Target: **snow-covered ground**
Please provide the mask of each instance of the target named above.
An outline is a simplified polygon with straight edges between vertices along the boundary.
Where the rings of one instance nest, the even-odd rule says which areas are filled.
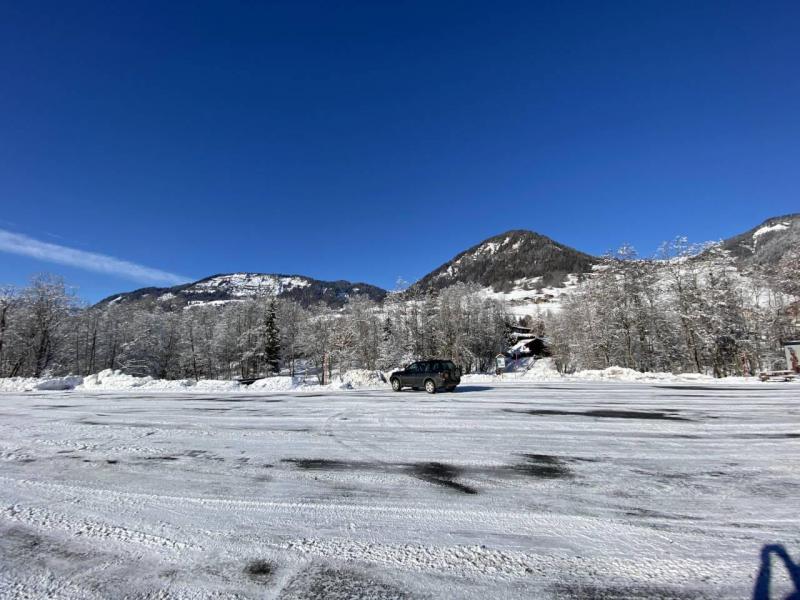
[[[507,362],[507,372],[500,376],[492,374],[471,374],[463,376],[462,381],[466,383],[515,381],[534,382],[596,382],[663,383],[705,383],[722,385],[760,383],[758,377],[733,376],[722,378],[715,378],[709,374],[687,373],[678,374],[659,372],[641,372],[628,368],[616,366],[595,370],[585,370],[563,375],[558,372],[552,359],[538,359],[524,358]]]
[[[0,597],[5,598],[616,598],[740,598],[749,597],[763,544],[783,543],[796,558],[800,551],[800,462],[800,408],[795,384],[634,383],[540,382],[523,379],[466,383],[454,394],[393,393],[388,390],[207,392],[193,386],[178,394],[135,388],[123,393],[89,389],[0,393]],[[783,568],[773,568],[773,598],[791,590]]]
[[[560,287],[543,287],[539,284],[541,277],[528,278],[516,280],[512,289],[505,292],[497,292],[490,288],[484,290],[484,295],[503,302],[508,313],[517,317],[532,316],[541,316],[547,313],[557,313],[561,311],[563,303],[567,296],[577,290],[579,283],[579,278],[577,274],[568,274]]]
[[[354,369],[333,377],[331,383],[321,387],[316,376],[277,376],[260,379],[249,385],[243,385],[233,380],[167,380],[133,376],[117,370],[108,369],[85,377],[73,376],[34,378],[30,377],[0,378],[0,392],[12,392],[70,390],[79,390],[113,392],[122,392],[132,390],[154,392],[184,392],[188,391],[209,393],[220,392],[249,391],[269,392],[294,390],[325,389],[385,388],[388,384],[387,373],[363,369]]]
[[[316,375],[304,375],[293,377],[286,375],[262,378],[249,385],[242,385],[232,380],[161,380],[150,377],[138,377],[109,369],[86,377],[74,376],[31,378],[20,377],[10,378],[0,378],[0,392],[79,390],[113,392],[123,392],[131,390],[154,392],[202,392],[206,393],[248,391],[270,392],[287,391],[327,391],[347,389],[383,389],[387,387],[392,370],[386,371],[354,369],[333,376],[330,384],[320,386]],[[757,377],[730,377],[716,379],[709,375],[692,373],[678,374],[655,372],[640,372],[622,367],[615,366],[600,370],[585,370],[563,376],[558,372],[552,359],[541,359],[523,358],[507,362],[507,372],[499,377],[492,374],[470,374],[463,377],[463,383],[482,383],[515,380],[550,382],[610,381],[616,382],[707,383],[733,384],[758,383]]]

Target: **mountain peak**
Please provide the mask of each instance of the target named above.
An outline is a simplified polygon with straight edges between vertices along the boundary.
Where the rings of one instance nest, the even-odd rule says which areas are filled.
[[[490,237],[462,252],[424,277],[408,289],[411,294],[435,291],[457,283],[474,283],[500,291],[511,289],[520,281],[544,287],[562,285],[567,275],[588,272],[596,261],[593,257],[557,242],[546,236],[529,230],[515,229]]]

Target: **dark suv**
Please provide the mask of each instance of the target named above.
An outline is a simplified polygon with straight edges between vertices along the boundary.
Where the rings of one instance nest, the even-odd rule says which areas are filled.
[[[410,387],[415,390],[423,388],[429,393],[434,393],[439,389],[443,389],[451,393],[460,382],[461,370],[451,360],[426,360],[412,363],[403,369],[392,373],[390,377],[390,382],[393,390],[398,392],[404,387]]]

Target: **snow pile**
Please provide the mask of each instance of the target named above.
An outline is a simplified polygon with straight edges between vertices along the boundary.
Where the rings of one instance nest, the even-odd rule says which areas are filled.
[[[242,388],[238,381],[224,380],[183,380],[184,387],[188,387],[198,391],[236,391]]]
[[[39,379],[33,378],[14,377],[12,378],[4,378],[0,379],[0,392],[22,392],[36,389],[36,385],[41,382]]]
[[[279,376],[260,379],[248,386],[242,386],[238,381],[224,380],[159,380],[149,376],[139,377],[108,369],[85,377],[69,376],[50,378],[0,378],[0,392],[55,391],[63,390],[106,391],[146,390],[150,392],[225,392],[250,391],[266,393],[296,391],[312,388],[332,390],[381,389],[388,387],[388,374],[377,370],[353,369],[336,376],[330,385],[320,386],[315,379],[308,382],[301,378],[286,376]],[[655,372],[644,373],[615,365],[601,370],[586,370],[567,375],[558,373],[553,359],[547,358],[533,361],[529,368],[508,372],[501,376],[483,373],[462,375],[462,384],[477,383],[491,383],[517,380],[531,382],[628,382],[651,383],[754,383],[759,381],[757,377],[729,377],[717,379],[709,375],[692,373],[678,374]]]
[[[753,383],[758,382],[758,377],[735,377],[715,378],[711,375],[692,373],[675,374],[664,372],[642,372],[619,366],[613,366],[603,369],[579,371],[568,375],[562,375],[557,371],[553,359],[547,358],[535,361],[527,370],[515,372],[508,372],[499,377],[492,374],[472,374],[462,377],[462,383],[482,383],[519,379],[531,382],[604,382],[659,383],[691,383],[695,382],[718,383]]]
[[[75,388],[83,383],[84,378],[80,376],[66,376],[62,377],[43,379],[39,380],[34,389],[41,390],[70,390]]]
[[[643,373],[635,370],[618,366],[613,366],[600,370],[586,370],[577,372],[568,378],[583,381],[620,381],[643,382],[669,382],[682,381],[686,382],[705,381],[714,381],[714,378],[708,375],[692,373],[680,374],[676,374],[661,372],[647,372]]]
[[[296,380],[292,377],[288,376],[277,376],[257,380],[245,388],[251,390],[255,390],[268,392],[275,391],[289,391],[302,386],[302,382]]]
[[[83,378],[78,376],[64,376],[66,377],[46,378],[28,378],[24,377],[4,378],[0,378],[0,392],[20,392],[40,390],[69,390],[73,389],[82,383]]]
[[[461,380],[461,384],[478,383],[489,383],[503,380],[502,378],[493,374],[481,373],[473,373],[462,375]],[[505,376],[506,379],[516,378],[518,374],[510,374]]]
[[[520,375],[523,379],[534,381],[553,381],[562,379],[563,377],[557,370],[553,358],[546,358],[534,361],[527,370]]]
[[[501,377],[494,374],[470,374],[462,376],[462,383],[486,383],[498,381],[521,379],[532,381],[560,381],[566,379],[556,369],[553,359],[548,358],[535,360],[531,359],[524,359],[519,362],[518,368],[506,371]]]
[[[95,374],[89,375],[84,379],[82,389],[103,388],[126,389],[140,387],[146,383],[153,381],[152,377],[136,377],[125,374],[118,370],[107,369]]]
[[[341,389],[382,388],[386,386],[388,380],[385,374],[378,370],[356,369],[345,372],[337,377],[330,386]]]
[[[99,390],[116,391],[141,388],[150,391],[183,391],[189,389],[201,391],[235,391],[241,388],[237,381],[216,380],[204,380],[196,381],[192,379],[176,380],[163,380],[155,379],[149,376],[139,377],[126,374],[118,370],[107,369],[98,373],[85,377],[82,384],[76,387],[85,390]]]

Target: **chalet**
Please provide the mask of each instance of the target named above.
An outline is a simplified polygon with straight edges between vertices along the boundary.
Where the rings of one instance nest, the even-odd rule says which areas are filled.
[[[548,344],[547,339],[542,337],[532,337],[534,338],[522,339],[520,340],[510,348],[506,354],[509,358],[515,359],[532,357],[537,358],[549,357],[551,354]]]

